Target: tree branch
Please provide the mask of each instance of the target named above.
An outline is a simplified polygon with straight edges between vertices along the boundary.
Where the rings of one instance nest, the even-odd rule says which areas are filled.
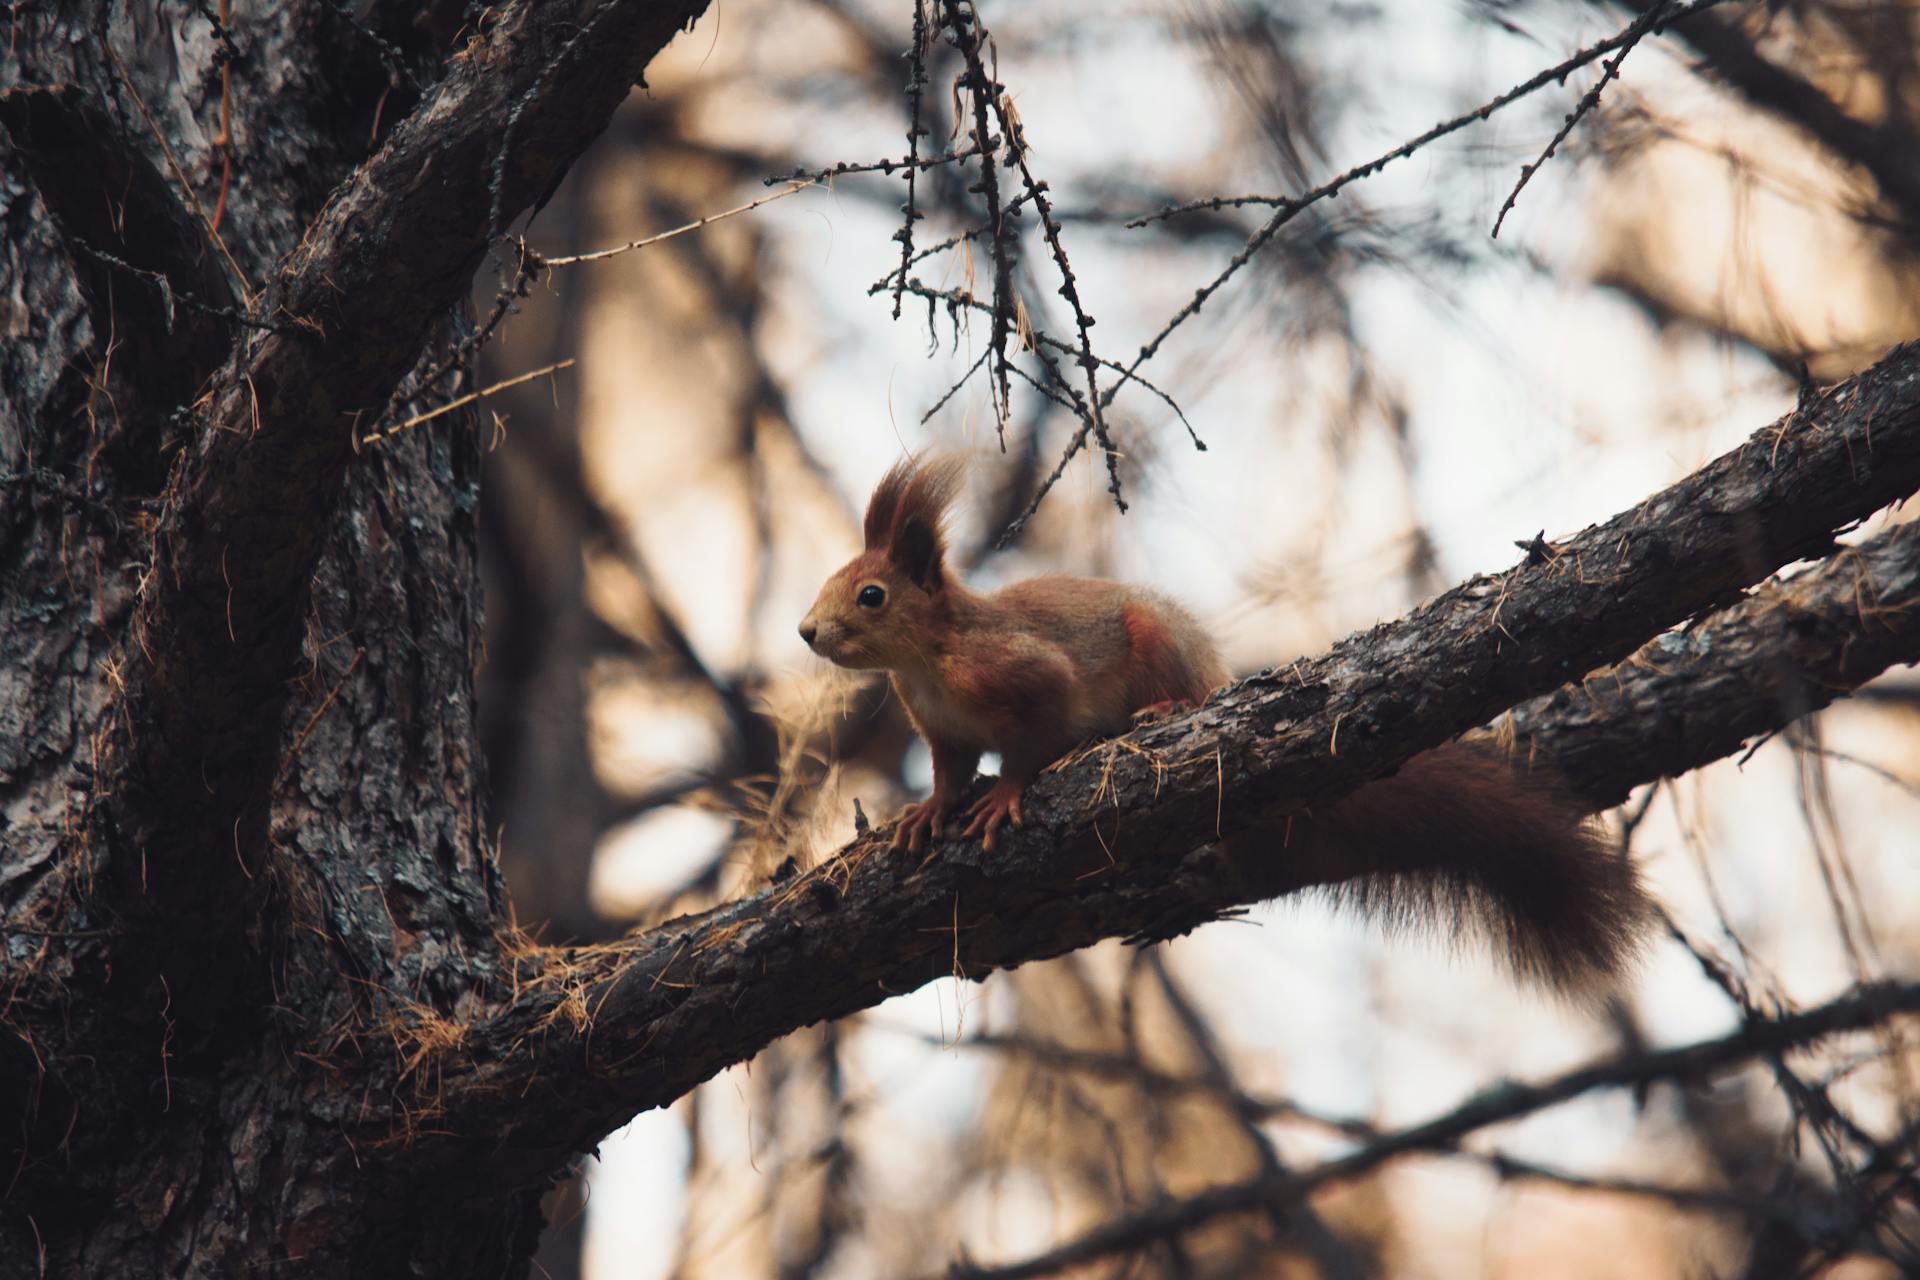
[[[1893,663],[1920,657],[1920,523],[1908,522],[1783,584],[1771,584],[1697,628],[1658,636],[1629,660],[1514,710],[1508,726],[1517,755],[1547,761],[1599,809],[1621,803],[1632,785],[1679,773],[1733,752],[1751,735],[1770,732],[1830,702]],[[1009,1280],[1046,1275],[1137,1249],[1232,1213],[1283,1207],[1332,1182],[1349,1180],[1411,1150],[1445,1151],[1476,1130],[1557,1104],[1591,1089],[1670,1078],[1683,1079],[1849,1029],[1874,1025],[1894,1012],[1920,1012],[1920,985],[1866,987],[1811,1013],[1749,1023],[1721,1040],[1655,1053],[1632,1053],[1534,1086],[1503,1086],[1421,1126],[1386,1135],[1367,1135],[1359,1151],[1294,1176],[1263,1176],[1113,1221],[1044,1254],[1004,1267],[955,1266],[947,1275],[975,1280]],[[1200,1088],[1200,1081],[1170,1080],[1173,1087]]]
[[[1658,777],[1674,776],[1737,751],[1751,738],[1770,733],[1826,705],[1893,665],[1920,659],[1920,522],[1906,522],[1855,549],[1842,550],[1810,571],[1762,589],[1696,628],[1661,635],[1627,660],[1516,708],[1498,731],[1509,734],[1517,758],[1544,760],[1598,811],[1622,803],[1632,787]]]
[[[299,660],[310,577],[353,454],[352,441],[362,415],[374,415],[415,360],[433,320],[461,299],[498,225],[544,197],[612,114],[655,53],[705,9],[706,0],[564,0],[492,10],[489,25],[371,159],[340,186],[263,294],[261,313],[282,327],[264,336],[248,335],[200,406],[195,438],[175,467],[154,541],[155,559],[133,619],[116,769],[117,881],[122,905],[151,909],[167,929],[190,935],[201,921],[230,920],[261,859],[285,687]]]
[[[1264,859],[1258,892],[1212,840],[1337,797],[1434,746],[1716,604],[1784,563],[1831,547],[1832,532],[1920,486],[1920,347],[1905,348],[1638,507],[1499,576],[1474,578],[1399,621],[1346,640],[1326,656],[1242,681],[1197,710],[1081,752],[1042,777],[1029,794],[1026,826],[992,855],[971,842],[945,841],[924,861],[892,851],[878,831],[853,843],[842,855],[778,888],[600,949],[532,954],[515,1001],[464,1039],[458,1057],[437,1064],[434,1130],[446,1158],[469,1161],[483,1142],[490,1177],[533,1177],[640,1110],[665,1103],[789,1030],[852,1012],[942,975],[976,976],[1117,936],[1173,936],[1258,897],[1306,886],[1302,870]]]
[[[1432,1121],[1379,1137],[1350,1154],[1296,1174],[1260,1178],[1223,1186],[1109,1223],[1049,1252],[1003,1268],[957,1265],[944,1274],[956,1280],[1027,1280],[1137,1249],[1228,1214],[1294,1203],[1313,1190],[1365,1174],[1394,1158],[1414,1151],[1447,1151],[1466,1136],[1494,1124],[1531,1114],[1598,1088],[1638,1085],[1661,1080],[1692,1081],[1763,1055],[1775,1055],[1839,1033],[1872,1027],[1895,1015],[1920,1013],[1920,984],[1865,985],[1808,1012],[1751,1020],[1725,1037],[1664,1050],[1630,1052],[1533,1085],[1501,1084]]]

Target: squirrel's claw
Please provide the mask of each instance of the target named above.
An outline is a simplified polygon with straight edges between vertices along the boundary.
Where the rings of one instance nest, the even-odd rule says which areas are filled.
[[[1023,824],[1020,804],[1024,789],[1022,785],[1002,779],[969,809],[970,822],[963,835],[967,838],[982,836],[985,849],[992,851],[996,846],[996,834],[1004,822],[1010,822],[1015,828]]]
[[[921,850],[929,834],[936,840],[941,834],[941,824],[947,808],[936,796],[907,806],[903,809],[892,840],[894,850],[906,849],[917,853]]]

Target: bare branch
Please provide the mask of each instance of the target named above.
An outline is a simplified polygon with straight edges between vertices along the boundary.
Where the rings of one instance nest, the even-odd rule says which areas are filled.
[[[1714,615],[1700,627],[1663,634],[1627,660],[1515,709],[1500,727],[1521,759],[1544,758],[1597,809],[1622,803],[1631,787],[1653,777],[1672,776],[1736,752],[1747,743],[1828,704],[1892,665],[1920,657],[1920,585],[1920,524],[1909,522],[1859,547],[1842,550],[1814,569],[1782,583],[1765,585],[1741,603]]]
[[[1208,448],[1176,400],[1165,390],[1116,360],[1094,354],[1095,363],[1120,375],[1117,383],[1100,396],[1103,404],[1110,403],[1119,386],[1131,382],[1164,403],[1186,431],[1197,452],[1205,452]],[[992,308],[963,287],[936,289],[914,276],[901,283],[891,273],[868,288],[869,296],[881,292],[893,281],[896,289],[948,307],[950,314],[960,309],[989,313]],[[1057,365],[1046,357],[1041,347],[1079,360],[1081,350],[1036,326],[1031,329],[1031,346],[1036,357],[1046,364],[1050,374],[1057,374]],[[1056,400],[1060,407],[1086,422],[1084,407],[1068,393],[1070,389],[1041,388],[1041,393]],[[1037,496],[1020,520],[1002,532],[996,545],[1006,546],[1037,507]],[[922,252],[933,253],[980,234],[976,229]],[[960,388],[957,382],[923,418],[923,422],[931,418]],[[1009,371],[1033,381],[1018,365],[1009,363]],[[1053,475],[1055,481],[1063,470],[1067,459],[1063,459]],[[971,376],[971,368],[961,381]]]
[[[1618,76],[1624,60],[1664,10],[1670,9],[1676,0],[1659,0],[1647,10],[1642,20],[1632,25],[1633,39],[1623,44],[1613,56],[1602,61],[1602,75],[1581,98],[1568,114],[1537,160],[1523,166],[1518,180],[1499,210],[1490,233],[1490,238],[1497,238],[1507,215],[1516,205],[1519,196],[1536,172],[1555,155],[1558,147],[1571,133],[1581,119],[1596,108],[1607,85]]]
[[[772,890],[603,949],[537,956],[512,1005],[465,1040],[467,1056],[442,1068],[447,1155],[466,1159],[483,1142],[498,1177],[544,1168],[640,1109],[662,1104],[788,1030],[854,1011],[948,973],[982,974],[1118,936],[1170,937],[1255,900],[1342,876],[1340,867],[1306,867],[1279,857],[1237,861],[1212,840],[1336,798],[1516,703],[1628,652],[1662,630],[1716,605],[1782,564],[1830,549],[1833,532],[1920,485],[1920,347],[1905,348],[1637,507],[1500,576],[1475,578],[1400,620],[1347,640],[1323,657],[1241,681],[1198,710],[1082,751],[1042,777],[1029,794],[1027,825],[991,855],[972,842],[947,841],[925,860],[891,850],[882,831],[860,838],[839,857]],[[1908,609],[1914,597],[1882,595],[1880,609]]]
[[[920,156],[914,147],[906,158],[861,162],[837,162],[824,168],[812,169],[797,165],[789,174],[768,177],[763,180],[765,185],[772,186],[785,182],[827,185],[838,177],[871,174],[892,175],[899,171],[910,178],[917,173],[964,161],[981,154],[980,145],[974,143],[933,156]],[[911,261],[914,257],[909,237],[902,255]],[[999,138],[989,137],[990,145],[999,143]],[[916,136],[925,136],[927,131],[922,127]]]
[[[573,367],[577,362],[576,358],[570,357],[506,379],[495,382],[488,386],[455,398],[430,410],[414,415],[408,419],[368,434],[357,442],[357,447],[366,447],[392,438],[414,427],[446,415],[470,404],[523,384]]]
[[[1752,1020],[1725,1037],[1664,1050],[1632,1052],[1533,1085],[1501,1084],[1432,1121],[1383,1136],[1348,1155],[1296,1174],[1259,1178],[1213,1189],[1181,1201],[1155,1206],[1119,1222],[1107,1224],[1049,1252],[1003,1268],[957,1265],[943,1274],[955,1280],[1026,1280],[1131,1251],[1225,1215],[1295,1203],[1315,1189],[1356,1178],[1399,1156],[1416,1151],[1445,1151],[1474,1131],[1548,1108],[1595,1089],[1661,1081],[1694,1082],[1759,1056],[1807,1045],[1836,1034],[1872,1027],[1895,1015],[1920,1013],[1920,984],[1865,985],[1809,1012]]]
[[[1222,208],[1260,205],[1277,207],[1274,217],[1249,240],[1249,250],[1256,249],[1276,230],[1310,205],[1339,194],[1346,186],[1377,173],[1395,160],[1403,159],[1435,141],[1487,119],[1504,108],[1551,84],[1562,83],[1570,73],[1616,50],[1633,46],[1659,25],[1669,25],[1722,3],[1726,0],[1694,0],[1661,22],[1656,12],[1669,0],[1649,0],[1640,7],[1649,11],[1615,35],[1589,45],[1550,68],[1545,69],[1471,111],[1442,122],[1373,159],[1356,166],[1300,196],[1258,195],[1212,197],[1169,206],[1132,220],[1126,225],[1136,227],[1194,212],[1216,212]]]
[[[993,355],[992,380],[997,429],[1003,450],[1006,420],[1010,412],[1007,345],[1015,327],[1017,301],[1013,283],[1013,268],[1018,249],[1014,208],[1001,205],[996,157],[997,141],[990,131],[989,108],[999,100],[1003,87],[986,72],[981,47],[985,40],[985,31],[970,0],[942,0],[941,23],[951,44],[961,53],[966,67],[955,87],[967,91],[972,105],[974,148],[980,163],[978,190],[986,207],[991,230],[990,255],[993,268],[993,289],[989,345]]]
[[[573,255],[541,259],[537,265],[551,268],[599,261],[699,230],[715,222],[752,211],[762,206],[821,184],[819,179],[803,177],[778,191],[734,207],[698,218],[671,229],[605,249]]]
[[[897,322],[901,315],[907,271],[914,258],[913,241],[913,224],[924,217],[916,206],[916,179],[920,166],[919,139],[928,132],[922,124],[922,100],[927,81],[926,63],[929,41],[926,0],[914,0],[912,46],[908,52],[909,72],[906,94],[908,105],[908,152],[905,176],[907,191],[902,207],[903,225],[895,237],[901,245],[901,265],[894,294],[893,317]]]
[[[1300,213],[1318,202],[1337,196],[1345,187],[1376,174],[1394,161],[1405,158],[1438,139],[1485,120],[1497,112],[1612,51],[1636,45],[1647,33],[1684,16],[1699,13],[1725,0],[1695,0],[1670,14],[1663,12],[1666,0],[1661,0],[1654,12],[1644,14],[1612,37],[1594,43],[1469,112],[1440,123],[1421,134],[1299,196],[1261,196],[1216,197],[1167,207],[1129,222],[1128,227],[1138,227],[1184,214],[1252,204],[1276,206],[1274,213],[1247,238],[1242,248],[1145,342],[1124,370],[1122,382],[1155,356],[1172,334],[1201,311],[1205,304],[1278,235]],[[1002,538],[1002,546],[1018,534],[1085,443],[1092,418],[1088,418],[1070,440],[1058,465],[1036,492],[1024,512],[1011,523]],[[1098,400],[1100,408],[1110,404],[1121,383],[1115,381]]]

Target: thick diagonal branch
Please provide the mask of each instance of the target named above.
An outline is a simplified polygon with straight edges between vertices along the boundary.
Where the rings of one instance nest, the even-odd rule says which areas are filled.
[[[877,832],[790,884],[598,951],[554,956],[495,1020],[478,1027],[440,1073],[447,1153],[462,1156],[483,1140],[496,1175],[537,1171],[641,1109],[666,1102],[786,1031],[857,1010],[944,974],[977,975],[1120,936],[1176,934],[1246,902],[1248,882],[1211,841],[1221,835],[1334,799],[1429,748],[1633,649],[1656,633],[1732,596],[1784,562],[1831,549],[1833,530],[1920,486],[1920,348],[1904,350],[1644,504],[1498,577],[1473,579],[1399,621],[1345,641],[1326,656],[1241,682],[1195,712],[1088,749],[1044,776],[1029,795],[1027,826],[993,855],[968,842],[946,842],[925,860],[894,854]]]
[[[705,8],[706,0],[562,0],[489,10],[489,25],[375,155],[339,188],[262,296],[261,312],[279,327],[235,353],[199,410],[195,439],[176,465],[155,539],[155,557],[132,626],[113,778],[121,906],[157,908],[169,931],[190,935],[199,921],[226,920],[259,866],[285,684],[296,671],[307,608],[308,584],[348,466],[358,419],[381,406],[416,358],[433,319],[466,295],[474,269],[503,221],[541,200],[609,118],[653,56]]]
[[[1920,660],[1920,523],[1908,522],[1856,548],[1840,551],[1814,569],[1781,583],[1768,583],[1743,602],[1716,614],[1700,627],[1661,635],[1627,660],[1515,709],[1506,725],[1517,758],[1544,760],[1598,811],[1622,803],[1632,787],[1654,778],[1673,776],[1729,754],[1844,695],[1891,666]]]
[[[1722,758],[1747,741],[1821,707],[1893,664],[1920,659],[1920,523],[1907,523],[1854,550],[1845,550],[1787,583],[1771,584],[1695,629],[1659,636],[1631,658],[1552,695],[1515,708],[1508,729],[1517,755],[1548,762],[1599,810],[1621,802],[1630,787]],[[1629,1054],[1536,1085],[1504,1087],[1413,1129],[1370,1137],[1355,1153],[1298,1174],[1267,1176],[1214,1189],[1100,1227],[1058,1248],[1009,1267],[956,1268],[951,1275],[997,1280],[1046,1275],[1136,1249],[1231,1213],[1287,1205],[1332,1182],[1351,1179],[1409,1152],[1448,1149],[1474,1131],[1566,1101],[1591,1089],[1665,1078],[1686,1079],[1841,1031],[1873,1025],[1896,1011],[1920,1012],[1920,986],[1865,988],[1808,1013],[1750,1023],[1728,1037],[1682,1048]]]

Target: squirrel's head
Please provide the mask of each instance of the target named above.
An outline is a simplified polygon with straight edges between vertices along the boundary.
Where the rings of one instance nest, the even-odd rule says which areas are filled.
[[[828,579],[798,630],[813,651],[844,668],[894,670],[930,664],[934,656],[930,642],[943,624],[950,586],[944,561],[944,516],[960,480],[961,466],[956,459],[906,460],[894,466],[879,483],[870,499],[864,522],[865,550]]]

